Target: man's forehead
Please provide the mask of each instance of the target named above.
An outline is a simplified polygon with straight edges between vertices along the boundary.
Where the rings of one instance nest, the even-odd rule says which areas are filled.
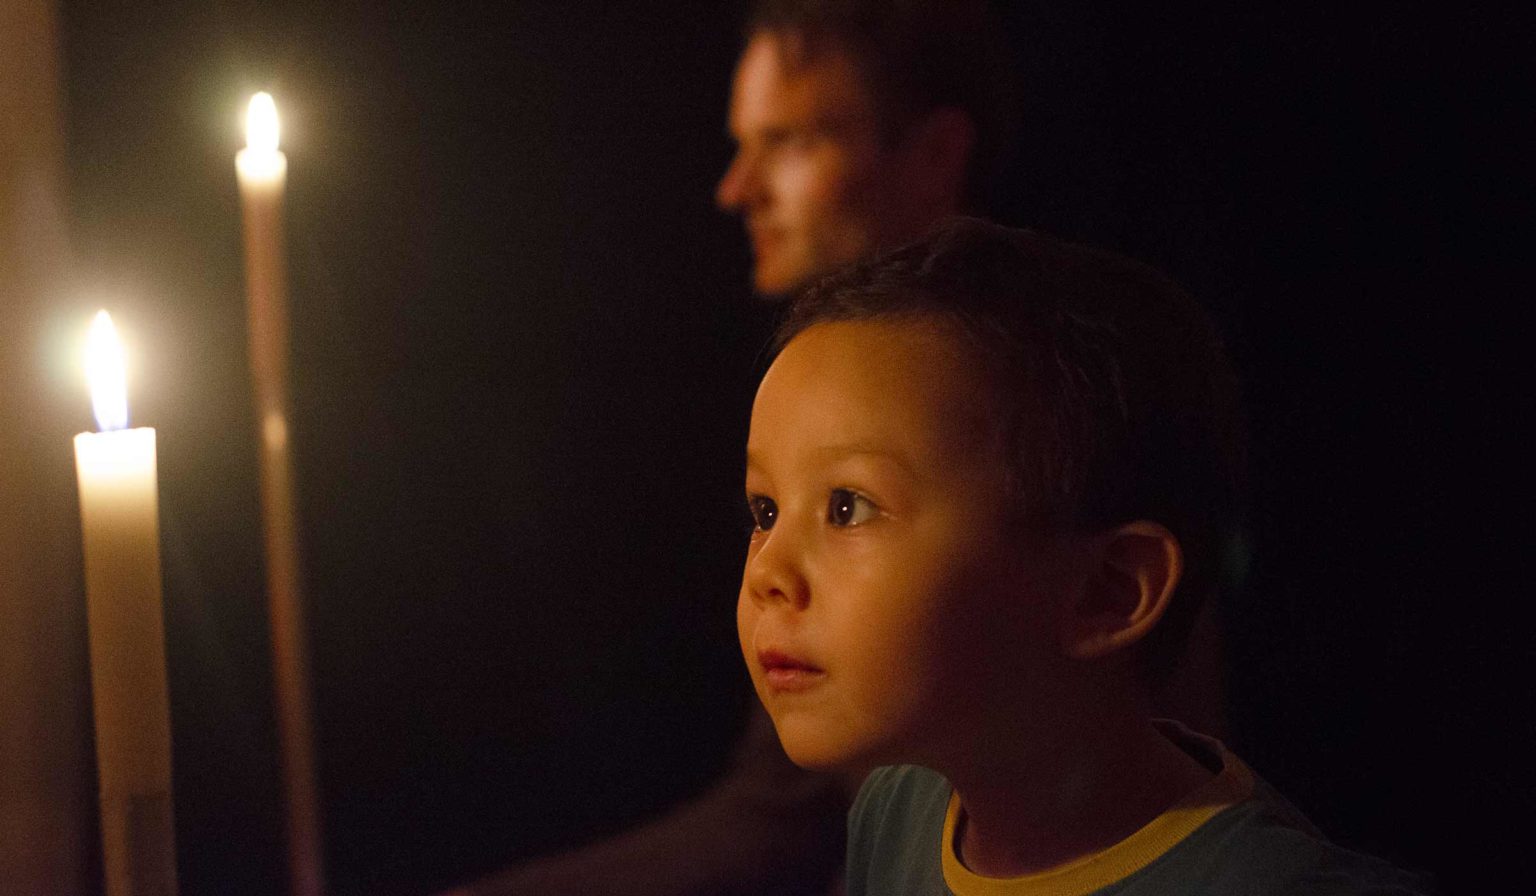
[[[828,56],[839,56],[852,61],[842,43],[832,36],[824,34],[811,34],[795,28],[766,28],[758,30],[752,38],[771,50],[782,70],[792,74],[800,72]]]
[[[873,110],[872,100],[852,57],[831,41],[818,41],[814,51],[801,39],[790,39],[775,32],[756,33],[743,52],[736,81],[732,117],[744,117],[753,121],[777,119],[847,121],[869,117]]]

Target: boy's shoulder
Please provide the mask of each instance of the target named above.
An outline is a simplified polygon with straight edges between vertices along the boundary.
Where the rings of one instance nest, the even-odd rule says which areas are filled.
[[[1239,893],[1272,896],[1311,894],[1324,896],[1425,896],[1433,891],[1429,881],[1378,858],[1339,846],[1322,835],[1297,809],[1263,780],[1255,778],[1253,792],[1247,799],[1217,815],[1148,867],[1111,891],[1119,896],[1135,896],[1163,892],[1168,881],[1187,880],[1193,892],[1216,894]]]
[[[924,767],[907,765],[876,768],[867,776],[848,815],[847,896],[866,894],[922,894],[928,896],[950,893],[944,882],[941,851],[946,814],[952,790],[946,778]]]
[[[1314,894],[1409,896],[1431,892],[1428,883],[1375,858],[1338,847],[1319,834],[1299,812],[1264,782],[1255,778],[1244,797],[1127,874],[1107,883],[1101,875],[1051,873],[1050,891],[1068,896],[1159,896],[1166,893],[1260,896]],[[951,814],[952,788],[941,775],[919,766],[877,768],[865,781],[849,817],[848,893],[886,896],[983,893],[993,896],[1045,893],[1041,879],[983,880],[965,871],[945,873],[946,858],[953,870],[959,865],[946,841],[946,820]],[[1106,853],[1088,863],[1123,861]]]

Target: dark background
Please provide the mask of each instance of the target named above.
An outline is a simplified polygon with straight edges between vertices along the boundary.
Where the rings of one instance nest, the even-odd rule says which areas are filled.
[[[698,4],[318,2],[63,0],[70,184],[80,307],[60,309],[59,332],[106,304],[139,351],[133,418],[159,430],[180,866],[184,893],[277,893],[284,885],[233,158],[249,93],[267,88],[278,100],[288,157],[295,420],[330,883],[333,894],[418,894],[619,829],[703,788],[724,762],[749,704],[732,615],[745,524],[738,495],[746,417],[771,313],[749,297],[745,240],[710,198],[731,149],[723,131],[739,9]],[[1499,436],[1519,414],[1511,250],[1525,245],[1512,182],[1524,165],[1505,135],[1530,109],[1519,24],[1492,14],[1410,18],[1394,3],[1310,16],[1288,4],[1125,13],[1100,4],[1027,2],[1005,15],[1025,86],[1021,137],[996,216],[1117,248],[1166,268],[1204,299],[1225,328],[1245,379],[1255,450],[1250,586],[1229,609],[1234,741],[1247,758],[1339,840],[1439,874],[1450,891],[1533,871],[1494,818],[1523,788],[1530,696],[1519,589],[1500,560],[1523,475]]]

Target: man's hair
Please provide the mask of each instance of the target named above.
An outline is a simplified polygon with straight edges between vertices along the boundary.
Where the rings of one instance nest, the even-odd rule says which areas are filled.
[[[1013,134],[1015,81],[1000,27],[981,0],[755,0],[746,23],[746,40],[765,32],[780,37],[787,48],[811,61],[828,47],[848,53],[872,97],[881,133],[890,141],[924,115],[941,108],[955,108],[968,115],[977,132],[968,165],[965,201],[969,208],[983,208],[986,191],[998,174]]]
[[[792,302],[775,340],[778,348],[815,323],[847,320],[933,320],[950,323],[993,394],[1006,456],[1006,487],[1019,523],[1042,534],[1093,533],[1141,518],[1162,523],[1177,537],[1185,557],[1185,576],[1161,622],[1137,649],[1145,671],[1157,678],[1175,667],[1201,603],[1216,588],[1241,516],[1244,458],[1236,379],[1215,327],[1191,296],[1152,268],[1112,253],[970,218],[949,219],[917,243],[831,273],[812,284]]]

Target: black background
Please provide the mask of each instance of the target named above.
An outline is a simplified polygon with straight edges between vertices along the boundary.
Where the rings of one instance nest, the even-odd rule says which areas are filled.
[[[106,304],[138,350],[133,417],[160,432],[179,849],[184,893],[275,893],[284,887],[233,158],[249,93],[267,88],[279,101],[288,160],[295,417],[330,883],[334,894],[414,894],[616,830],[704,787],[724,762],[749,700],[731,615],[745,524],[738,493],[747,411],[772,313],[750,298],[745,240],[710,198],[731,149],[722,132],[740,13],[733,5],[552,3],[473,4],[64,0],[69,166],[79,307],[60,308],[59,332]],[[1245,380],[1254,444],[1254,549],[1249,589],[1229,614],[1234,740],[1252,763],[1340,840],[1440,874],[1450,891],[1532,870],[1492,820],[1522,784],[1530,686],[1514,576],[1499,564],[1522,470],[1498,438],[1520,414],[1511,251],[1523,247],[1508,123],[1528,117],[1527,42],[1516,22],[1490,14],[1432,19],[1381,2],[1316,16],[1287,4],[1125,12],[1100,4],[1028,2],[1005,15],[1025,87],[1021,137],[996,216],[1117,248],[1167,269],[1204,299],[1225,328]]]

